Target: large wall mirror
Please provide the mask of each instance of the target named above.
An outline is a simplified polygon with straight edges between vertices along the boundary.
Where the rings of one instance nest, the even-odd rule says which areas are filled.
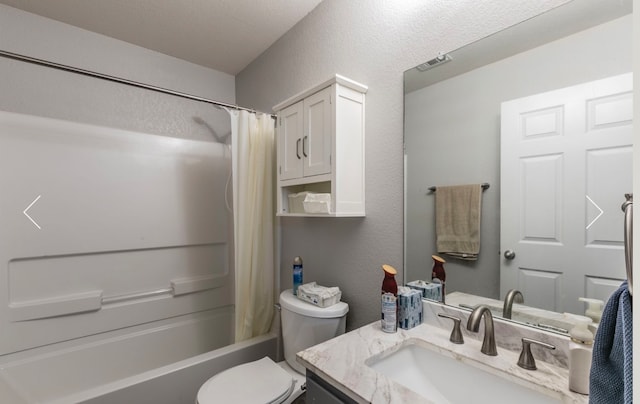
[[[498,316],[508,290],[519,290],[525,299],[512,319],[562,332],[565,326],[557,321],[566,313],[584,314],[587,306],[579,297],[606,300],[626,277],[623,241],[623,213],[620,207],[632,189],[632,78],[632,1],[576,0],[457,50],[427,56],[430,61],[405,72],[405,270],[404,281],[431,279],[432,253],[445,258],[447,303],[469,308],[479,303],[494,304]],[[477,260],[465,261],[439,254],[436,249],[435,208],[437,186],[489,183],[489,188],[482,192],[480,251]],[[527,313],[541,314],[541,318],[526,317]]]

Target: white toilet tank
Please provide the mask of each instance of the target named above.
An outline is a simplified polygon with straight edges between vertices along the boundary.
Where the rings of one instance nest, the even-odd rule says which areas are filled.
[[[324,308],[319,307],[301,300],[294,296],[291,289],[282,292],[280,296],[281,316],[281,321],[285,359],[290,366],[301,374],[305,374],[305,368],[297,362],[295,357],[296,353],[310,347],[342,334],[345,332],[346,315],[349,309],[347,304],[343,302]]]

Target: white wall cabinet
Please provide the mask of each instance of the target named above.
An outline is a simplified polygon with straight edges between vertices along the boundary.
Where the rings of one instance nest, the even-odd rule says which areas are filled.
[[[279,119],[279,148],[282,158],[281,162],[282,172],[280,179],[285,180],[331,173],[331,88],[326,88],[290,106],[283,110]]]
[[[364,161],[365,130],[364,130],[366,86],[338,75],[329,80],[294,96],[273,107],[278,116],[277,125],[277,161],[278,165],[277,198],[277,215],[282,216],[365,216]],[[303,211],[290,209],[289,196],[303,191],[331,194],[329,213],[307,213]]]

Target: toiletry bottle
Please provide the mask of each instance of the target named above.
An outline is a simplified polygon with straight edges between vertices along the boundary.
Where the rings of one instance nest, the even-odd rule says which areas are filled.
[[[588,306],[585,312],[586,317],[589,317],[594,323],[598,324],[601,320],[604,302],[602,300],[589,298],[580,297],[578,300],[588,303]]]
[[[432,260],[433,258],[434,263],[432,271],[432,279],[438,279],[441,284],[441,296],[440,301],[445,304],[445,287],[446,275],[443,264],[446,262],[444,259],[436,255],[432,255]]]
[[[589,380],[592,357],[593,334],[589,331],[588,327],[591,322],[590,318],[582,316],[573,315],[572,317],[576,324],[569,332],[571,339],[569,347],[569,390],[583,394],[589,394]]]
[[[393,333],[397,331],[397,316],[398,312],[397,297],[397,291],[398,289],[395,277],[397,270],[391,266],[386,264],[382,266],[385,276],[383,280],[381,292],[381,329],[385,332]]]
[[[297,296],[298,287],[303,283],[303,261],[301,257],[295,256],[293,263],[293,294]]]

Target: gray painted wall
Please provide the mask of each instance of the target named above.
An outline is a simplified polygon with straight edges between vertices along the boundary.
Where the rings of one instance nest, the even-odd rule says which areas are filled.
[[[205,140],[213,140],[210,129],[194,121],[193,117],[199,117],[208,124],[221,136],[231,131],[227,113],[205,104],[78,75],[0,57],[0,110],[23,113],[163,135],[168,135]],[[152,51],[0,4],[0,49],[68,65],[205,97],[229,103],[235,103],[235,81],[233,76]]]
[[[491,186],[483,195],[481,238],[481,252],[477,262],[467,262],[451,259],[447,262],[447,292],[460,291],[499,299],[500,281],[500,104],[504,101],[632,71],[632,17],[630,15],[568,37],[410,93],[405,97],[405,131],[407,154],[407,194],[406,199],[407,275],[409,280],[425,278],[425,268],[430,268],[431,254],[435,251],[434,196],[426,190],[431,185],[446,185],[489,182]],[[606,59],[594,56],[607,54]]]
[[[342,288],[344,300],[350,304],[347,328],[352,329],[380,318],[379,293],[383,276],[380,264],[391,264],[401,272],[403,268],[403,71],[434,57],[441,51],[449,51],[563,3],[563,0],[515,2],[508,0],[480,2],[474,0],[393,2],[382,0],[324,0],[319,6],[236,77],[236,96],[239,104],[270,112],[273,105],[338,73],[369,86],[366,98],[366,218],[281,218],[281,288],[291,287],[291,261],[296,254],[304,257],[304,280]]]

